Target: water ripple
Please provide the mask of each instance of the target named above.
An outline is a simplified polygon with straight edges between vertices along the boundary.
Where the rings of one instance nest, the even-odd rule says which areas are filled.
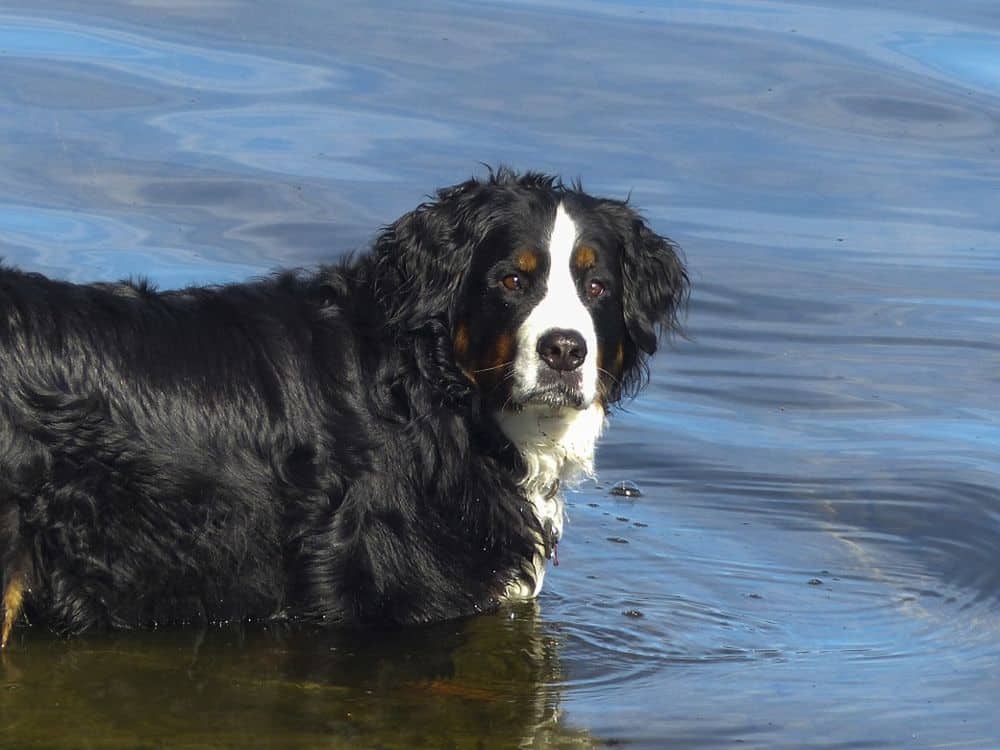
[[[55,64],[93,66],[106,69],[115,76],[139,77],[163,86],[181,87],[216,93],[252,94],[257,95],[311,90],[328,87],[342,82],[343,76],[333,70],[249,54],[167,41],[163,38],[50,19],[0,15],[0,59],[42,60]]]

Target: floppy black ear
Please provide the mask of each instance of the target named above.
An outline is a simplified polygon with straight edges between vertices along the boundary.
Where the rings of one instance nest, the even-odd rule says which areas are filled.
[[[436,200],[422,204],[384,229],[376,240],[373,250],[373,285],[376,296],[389,322],[410,330],[422,328],[433,319],[448,319],[459,287],[467,270],[475,242],[474,228],[465,224],[471,220],[467,209],[463,209],[469,193],[478,183],[470,181],[438,191]]]
[[[637,348],[649,356],[656,351],[660,332],[679,330],[678,315],[688,296],[689,282],[678,247],[670,240],[655,233],[639,218],[634,216],[631,222],[631,232],[624,242],[622,266],[623,278],[623,306],[626,330]]]

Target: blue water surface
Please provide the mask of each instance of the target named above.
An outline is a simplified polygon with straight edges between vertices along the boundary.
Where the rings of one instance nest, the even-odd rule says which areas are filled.
[[[1000,67],[1000,4],[975,0],[648,2],[254,2],[239,0],[11,1],[0,7],[0,253],[10,264],[81,282],[143,275],[163,287],[241,280],[283,266],[309,266],[365,247],[377,230],[441,187],[500,163],[580,177],[591,193],[631,198],[653,225],[684,247],[694,284],[686,331],[656,358],[647,391],[615,417],[600,454],[600,480],[572,492],[567,536],[538,605],[398,637],[230,630],[94,636],[64,643],[37,629],[23,631],[0,663],[0,747],[519,747],[1000,748]],[[610,485],[625,478],[641,485],[640,498],[611,497]]]

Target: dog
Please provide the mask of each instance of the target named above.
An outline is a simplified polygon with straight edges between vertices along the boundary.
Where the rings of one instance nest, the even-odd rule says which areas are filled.
[[[160,292],[145,282],[74,284],[0,267],[0,560],[3,588],[2,645],[19,619],[63,633],[253,619],[349,626],[408,625],[463,617],[494,610],[504,601],[535,598],[564,529],[564,483],[592,474],[595,446],[612,408],[642,388],[661,333],[676,330],[690,284],[676,244],[652,231],[626,201],[595,198],[552,176],[503,168],[443,190],[381,231],[369,251],[311,272],[285,271],[256,282]]]

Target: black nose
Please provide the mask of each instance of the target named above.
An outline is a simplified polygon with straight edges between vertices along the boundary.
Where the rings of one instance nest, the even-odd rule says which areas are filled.
[[[549,331],[540,338],[537,345],[538,354],[547,365],[556,371],[571,371],[577,369],[585,360],[587,353],[587,345],[580,333],[570,330],[554,329]]]

